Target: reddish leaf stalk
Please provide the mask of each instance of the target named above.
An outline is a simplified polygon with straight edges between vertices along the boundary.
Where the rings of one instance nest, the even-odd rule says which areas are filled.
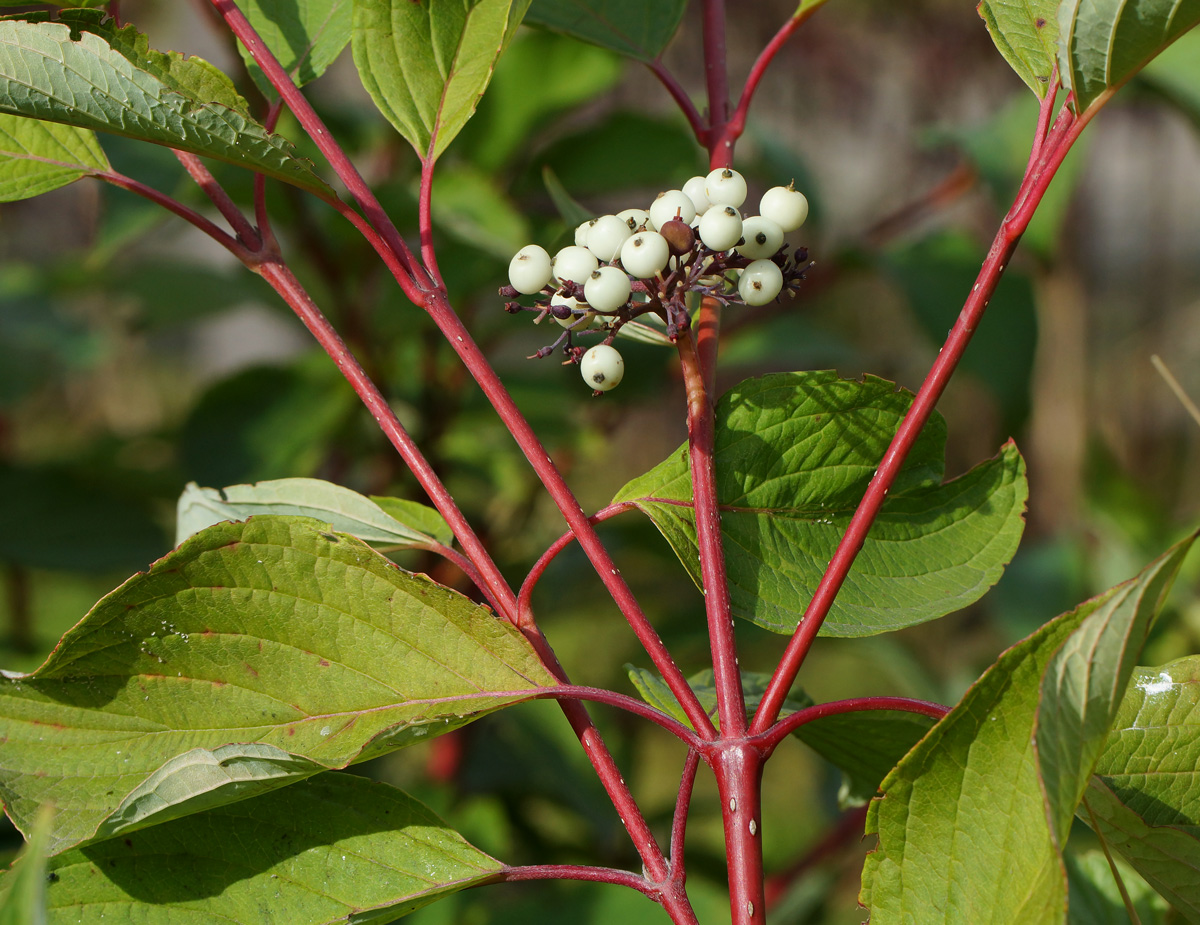
[[[856,698],[814,705],[800,710],[777,722],[761,735],[750,737],[747,742],[771,751],[788,735],[804,725],[825,717],[856,712],[881,711],[896,711],[916,713],[939,720],[951,711],[949,707],[932,702],[900,697],[879,696]]]
[[[440,273],[433,244],[432,191],[435,163],[432,151],[436,139],[430,143],[430,148],[422,162],[418,209],[418,215],[422,262],[435,284],[444,289],[444,282]]]
[[[261,238],[256,228],[244,215],[225,190],[216,180],[200,158],[191,153],[173,149],[173,153],[194,181],[210,200],[230,225],[240,241],[252,250],[258,250],[262,244]]]
[[[644,877],[625,870],[579,865],[530,865],[519,867],[507,867],[496,876],[495,882],[510,882],[536,880],[575,880],[605,883],[629,887],[638,891],[657,902],[661,902],[661,891],[654,883]]]
[[[685,850],[685,838],[689,811],[700,761],[700,753],[693,748],[687,755],[681,777],[672,824],[669,855],[672,876],[682,888],[686,881]]]
[[[927,421],[969,343],[1023,233],[1063,158],[1083,126],[1083,120],[1076,120],[1065,106],[1045,142],[1037,165],[1027,172],[1012,208],[1002,222],[975,283],[956,322],[884,456],[826,570],[776,670],[751,725],[751,735],[760,735],[775,722],[784,700],[905,459]]]
[[[665,66],[659,58],[647,63],[647,66],[664,87],[677,105],[687,120],[699,144],[707,148],[708,142],[708,129],[690,97],[675,77]]]

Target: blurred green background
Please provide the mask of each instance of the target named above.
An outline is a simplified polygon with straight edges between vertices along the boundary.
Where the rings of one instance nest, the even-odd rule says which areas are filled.
[[[175,500],[188,480],[212,487],[286,476],[320,476],[363,492],[422,497],[345,383],[266,286],[181,222],[129,194],[86,182],[0,212],[0,668],[29,672],[99,597],[170,548]],[[1028,460],[1032,497],[1024,544],[999,586],[976,606],[931,625],[866,640],[820,640],[799,681],[818,700],[887,692],[953,703],[999,652],[1057,613],[1128,576],[1200,519],[1200,430],[1149,362],[1157,353],[1194,398],[1200,388],[1200,34],[1189,35],[1116,97],[1066,162],[940,408],[950,422],[948,473],[956,476],[1014,438]],[[1026,162],[1037,105],[994,50],[971,2],[837,0],[814,17],[782,52],[764,79],[736,162],[757,194],[793,178],[814,204],[812,219],[791,238],[817,260],[801,298],[788,305],[727,312],[720,378],[724,385],[771,370],[835,368],[846,377],[872,372],[915,390],[961,305]],[[477,114],[442,161],[436,193],[440,262],[454,300],[588,510],[602,508],[624,482],[655,464],[683,440],[682,387],[671,351],[622,343],[628,376],[620,389],[594,401],[572,367],[524,358],[558,334],[505,314],[497,294],[510,254],[527,242],[559,246],[568,233],[546,188],[551,176],[594,214],[640,205],[705,168],[702,154],[666,94],[645,68],[547,32],[521,31]],[[287,256],[393,403],[515,583],[564,526],[503,429],[423,314],[402,298],[369,249],[326,207],[272,183],[270,202]],[[619,823],[554,704],[535,702],[357,769],[424,799],[476,844],[509,863],[638,863]],[[764,840],[776,923],[858,923],[859,817],[838,807],[838,774],[791,741],[777,751],[765,778]],[[534,599],[541,622],[574,681],[632,692],[622,664],[649,666],[582,556],[572,548],[549,570]],[[466,892],[410,919],[430,923],[666,922],[659,909],[629,890],[584,884],[523,884]],[[686,672],[708,667],[702,600],[652,526],[630,513],[601,528],[622,570]],[[406,232],[413,229],[417,164],[406,144],[373,112],[346,54],[309,94]],[[630,783],[665,842],[683,757],[677,743],[637,720],[595,709]],[[160,47],[200,54],[230,70],[249,99],[256,93],[231,45],[199,4],[126,0],[121,11]],[[702,922],[725,922],[723,845],[714,789],[702,770],[689,833],[690,884]],[[1143,660],[1151,665],[1197,651],[1200,612],[1195,565],[1184,576]],[[730,3],[729,52],[734,87],[795,3]],[[170,152],[104,137],[116,168],[204,208]],[[704,83],[695,9],[664,57],[697,100]],[[1094,853],[1085,841],[1073,863],[1073,921],[1113,906],[1091,887]],[[769,672],[785,641],[751,626],[739,627],[743,667]],[[461,575],[436,560],[412,557],[402,563],[462,588]],[[250,177],[229,167],[215,170],[238,199],[249,201]]]

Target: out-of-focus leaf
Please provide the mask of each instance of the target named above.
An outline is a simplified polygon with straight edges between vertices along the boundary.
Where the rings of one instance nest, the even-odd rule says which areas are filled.
[[[78,10],[62,13],[63,22],[0,21],[0,111],[134,138],[222,160],[284,180],[328,198],[334,194],[312,171],[312,164],[296,156],[290,141],[269,132],[247,115],[246,105],[225,75],[203,60],[153,51],[133,26],[118,28],[98,11]]]
[[[572,197],[568,191],[548,165],[543,168],[542,174],[545,187],[555,207],[566,224],[568,228],[574,228],[586,221],[590,221],[595,217],[585,207]]]
[[[953,711],[940,721],[883,781],[882,796],[871,802],[866,832],[878,835],[879,845],[864,865],[861,902],[869,909],[873,925],[905,921],[940,921],[950,918],[974,923],[1063,922],[1066,911],[1066,874],[1057,837],[1058,815],[1069,788],[1042,784],[1042,743],[1037,734],[1053,701],[1086,718],[1078,703],[1042,678],[1057,678],[1074,665],[1074,652],[1091,638],[1115,652],[1122,648],[1104,633],[1123,622],[1136,627],[1148,610],[1154,610],[1194,537],[1190,537],[1150,564],[1139,576],[1053,620],[1003,655],[970,689]],[[1069,778],[1067,754],[1049,754],[1051,774],[1061,782]],[[1076,744],[1079,766],[1086,766],[1090,750],[1084,736],[1062,729]]]
[[[1129,925],[1130,919],[1108,860],[1101,850],[1091,850],[1084,853],[1069,851],[1064,858],[1068,875],[1069,896],[1067,925]],[[1131,867],[1115,856],[1118,873],[1133,903],[1141,925],[1165,925],[1168,905]]]
[[[166,551],[167,540],[149,512],[145,499],[115,489],[102,479],[89,478],[85,472],[58,466],[17,467],[0,464],[0,560],[29,567],[89,571],[141,568]]]
[[[1162,93],[1183,109],[1196,125],[1200,128],[1200,31],[1194,30],[1182,36],[1145,67],[1139,76],[1142,81]]]
[[[52,922],[76,921],[79,910],[103,909],[106,917],[118,921],[198,921],[301,925],[388,922],[457,891],[485,882],[501,869],[502,864],[472,846],[423,805],[396,788],[349,774],[329,773],[271,793],[62,854],[50,862],[54,879],[48,890]]]
[[[435,509],[392,498],[390,514],[377,503],[349,489],[317,479],[295,478],[262,482],[251,485],[235,485],[220,489],[202,488],[193,482],[188,484],[179,499],[177,507],[176,546],[201,530],[223,521],[243,521],[249,517],[265,514],[305,516],[329,523],[334,531],[352,534],[365,542],[396,548],[410,548],[428,545],[435,538],[420,529],[425,523],[441,521],[437,534],[445,536],[450,530]],[[394,513],[408,514],[411,509],[400,507],[406,504],[421,509],[419,522],[396,518]]]
[[[364,86],[382,112],[422,159],[436,160],[471,117],[490,80],[497,60],[514,36],[530,0],[388,0],[360,0],[355,5],[353,41],[354,58]]]
[[[1060,35],[1058,53],[1059,72],[1065,87],[1074,92],[1076,108],[1081,113],[1106,102],[1110,95],[1170,44],[1200,21],[1200,2],[1196,0],[1144,0],[1132,4],[1124,0],[1064,0],[1057,9]]]
[[[723,542],[734,614],[776,632],[792,633],[912,398],[883,379],[842,380],[833,371],[778,374],[744,381],[717,402],[715,456]],[[1023,462],[1011,442],[996,458],[943,485],[945,423],[935,416],[910,453],[822,629],[825,635],[855,636],[886,632],[943,616],[978,599],[997,580],[1019,541],[1027,492]],[[632,501],[655,522],[698,585],[701,581],[686,444],[660,465],[624,486],[613,501]]]
[[[220,382],[203,395],[185,423],[179,440],[185,476],[200,483],[224,485],[286,477],[313,472],[326,452],[327,443],[355,403],[354,393],[328,361],[318,364],[299,364],[290,368],[264,367],[250,368]]]
[[[651,61],[661,53],[677,30],[687,6],[687,0],[572,0],[566,3],[559,0],[534,0],[525,19],[529,24],[543,26],[643,61]]]
[[[52,826],[53,810],[52,806],[45,806],[39,812],[35,820],[31,837],[15,866],[0,879],[0,925],[47,925],[46,871],[46,850]]]
[[[327,768],[340,768],[451,730],[556,683],[521,633],[486,609],[424,578],[404,572],[360,541],[306,518],[263,516],[243,524],[221,523],[198,534],[100,601],[33,674],[0,677],[0,709],[6,741],[0,752],[0,795],[18,828],[27,829],[38,804],[53,799],[57,806],[52,852],[274,789]]]
[[[83,129],[11,115],[0,115],[0,201],[14,201],[33,197],[69,184],[93,171],[109,169],[108,162],[93,133]]]
[[[239,5],[264,43],[278,59],[297,85],[302,86],[321,76],[350,41],[353,21],[353,0],[243,0]],[[244,46],[238,45],[249,73],[263,92],[273,98],[276,92]]]
[[[500,189],[494,177],[469,166],[448,164],[437,171],[433,182],[432,213],[437,226],[462,240],[502,260],[510,260],[514,252],[528,242],[530,234],[528,225],[522,213],[504,191]]]
[[[1046,96],[1056,59],[1058,37],[1057,0],[981,0],[977,7],[997,48],[1016,73],[1040,99]]]

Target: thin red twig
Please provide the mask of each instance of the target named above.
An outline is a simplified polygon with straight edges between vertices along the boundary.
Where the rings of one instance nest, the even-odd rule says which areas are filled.
[[[693,749],[687,755],[682,773],[673,815],[669,853],[669,857],[672,874],[682,885],[686,877],[685,856],[685,845],[687,822],[695,783],[700,761],[700,753]]]
[[[675,77],[665,66],[661,59],[657,58],[647,63],[648,67],[664,87],[675,102],[687,120],[698,143],[707,150],[709,129],[705,124],[703,118],[687,93]]]
[[[706,142],[710,157],[710,169],[730,166],[732,162],[733,141],[726,142],[724,138],[729,112],[729,97],[726,48],[725,13],[725,0],[704,0],[702,19],[702,32],[708,109],[707,114],[709,126]]]
[[[432,155],[433,143],[431,140],[430,150],[422,161],[418,208],[418,216],[422,262],[436,286],[444,288],[444,283],[437,263],[435,250],[433,244],[432,191],[434,173],[436,162]]]
[[[256,228],[244,215],[225,190],[216,180],[201,159],[192,153],[172,149],[173,153],[194,181],[216,207],[229,224],[241,241],[251,250],[259,250],[262,245],[262,240]]]
[[[656,902],[660,902],[661,889],[645,877],[625,870],[579,865],[531,865],[520,867],[506,867],[497,875],[496,880],[506,882],[537,880],[573,880],[599,882],[629,887],[642,893]]]
[[[936,703],[908,698],[880,696],[856,698],[813,705],[800,710],[777,722],[764,733],[747,740],[752,743],[771,750],[788,735],[804,725],[826,717],[856,712],[885,711],[911,712],[939,720],[950,712],[950,708]]]

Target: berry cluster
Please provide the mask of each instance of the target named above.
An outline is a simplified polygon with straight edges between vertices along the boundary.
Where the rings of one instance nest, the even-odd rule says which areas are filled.
[[[533,357],[547,357],[562,344],[568,363],[578,363],[585,380],[598,394],[618,386],[624,371],[621,355],[610,345],[622,328],[644,315],[655,315],[665,327],[665,338],[672,340],[690,325],[689,294],[715,298],[725,304],[766,305],[786,291],[794,294],[807,268],[807,249],[799,248],[789,255],[784,235],[801,227],[810,209],[805,196],[790,186],[770,188],[760,200],[760,214],[743,218],[739,210],[748,195],[745,179],[735,170],[724,168],[688,180],[681,189],[662,192],[648,210],[633,208],[585,222],[575,230],[575,244],[563,248],[552,258],[540,245],[526,245],[511,259],[508,285],[500,289],[508,312],[534,311],[537,323],[550,316],[567,330],[552,344],[539,350]],[[581,334],[605,337],[602,343],[586,351],[573,342]],[[531,307],[514,300],[520,295],[537,296]]]

